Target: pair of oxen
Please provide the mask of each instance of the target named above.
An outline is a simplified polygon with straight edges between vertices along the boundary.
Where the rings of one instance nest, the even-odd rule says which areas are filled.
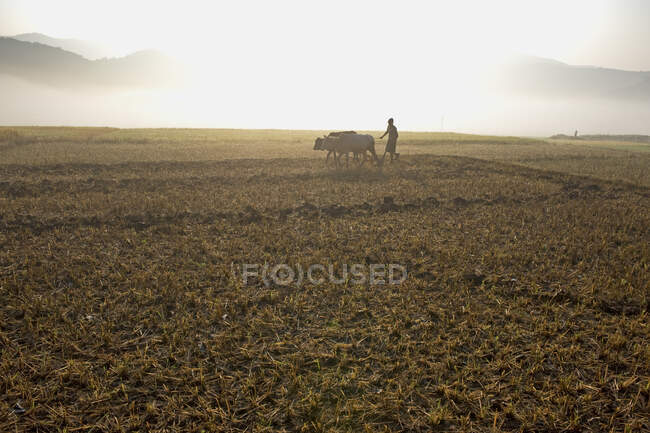
[[[373,136],[366,134],[358,134],[354,131],[341,131],[339,132],[333,132],[325,136],[316,138],[314,148],[314,150],[320,150],[327,151],[326,164],[330,164],[330,157],[333,156],[334,165],[338,167],[341,166],[341,157],[345,154],[345,166],[349,167],[349,155],[353,154],[353,163],[361,167],[366,161],[378,165],[382,165],[375,151],[375,140]]]

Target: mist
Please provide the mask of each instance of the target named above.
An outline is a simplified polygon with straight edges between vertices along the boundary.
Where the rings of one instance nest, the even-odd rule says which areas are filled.
[[[0,75],[0,88],[4,102],[0,106],[0,122],[5,125],[57,125],[143,127],[260,128],[285,129],[382,129],[387,117],[394,117],[401,129],[417,131],[449,131],[507,135],[546,136],[558,133],[573,134],[574,129],[586,133],[621,134],[625,133],[650,134],[650,108],[644,99],[609,97],[605,95],[544,94],[533,89],[514,86],[503,70],[487,69],[469,75],[466,70],[422,71],[409,77],[396,79],[361,69],[347,72],[328,69],[317,71],[306,69],[295,71],[259,69],[258,75],[242,70],[237,81],[235,77],[215,79],[217,71],[195,71],[181,83],[165,88],[92,85],[59,87],[9,75]]]
[[[2,38],[0,50],[0,89],[3,93],[0,122],[5,125],[107,125],[121,127],[182,127],[310,129],[383,129],[387,117],[394,117],[399,128],[417,131],[451,131],[496,134],[545,136],[561,132],[650,134],[650,72],[650,58],[645,51],[650,7],[644,2],[582,1],[517,2],[513,1],[405,2],[398,6],[390,2],[333,2],[327,5],[291,1],[219,3],[190,2],[185,7],[157,2],[118,2],[92,4],[73,0],[55,4],[29,1],[0,5],[2,27],[23,42]],[[32,13],[37,3],[41,14]]]

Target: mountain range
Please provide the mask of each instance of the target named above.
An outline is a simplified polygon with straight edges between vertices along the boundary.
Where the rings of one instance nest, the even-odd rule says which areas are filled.
[[[25,33],[9,37],[20,41],[37,43],[65,50],[79,55],[87,59],[92,60],[103,58],[119,57],[121,53],[98,43],[76,39],[65,39],[55,38],[39,33]]]
[[[94,49],[92,44],[81,41],[53,39],[39,34],[18,35],[24,39],[38,40],[43,42],[35,42],[8,37],[0,37],[0,74],[12,75],[30,81],[57,87],[104,86],[135,87],[165,87],[174,85],[182,79],[183,67],[171,58],[155,50],[144,50],[123,57],[92,59],[85,58],[81,53],[89,54],[91,50],[95,56],[101,52]],[[65,41],[65,49],[42,43],[49,41]]]
[[[629,100],[650,100],[650,71],[628,71],[590,66],[573,66],[554,60],[525,56],[517,56],[506,63],[501,71],[503,75],[501,81],[504,89],[513,93],[552,98],[599,98]]]
[[[74,39],[56,39],[36,32],[8,37],[0,37],[0,74],[6,74],[38,83],[58,87],[101,86],[146,87],[165,87],[179,83],[185,75],[184,67],[172,59],[159,52],[152,50],[141,51],[122,57],[112,57],[114,53],[98,44]],[[513,56],[496,70],[477,63],[477,70],[494,72],[490,85],[497,93],[551,99],[581,99],[596,98],[640,102],[650,101],[650,71],[628,71],[588,66],[574,66],[548,59],[526,56]]]

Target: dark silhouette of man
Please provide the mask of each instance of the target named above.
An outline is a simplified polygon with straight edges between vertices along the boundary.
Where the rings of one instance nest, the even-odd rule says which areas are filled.
[[[384,160],[387,152],[390,154],[390,162],[391,164],[395,158],[396,161],[399,157],[399,153],[396,153],[396,144],[398,136],[397,128],[395,127],[393,117],[388,120],[388,126],[386,132],[379,138],[382,139],[388,134],[388,140],[385,149],[385,151],[382,157],[382,163]]]

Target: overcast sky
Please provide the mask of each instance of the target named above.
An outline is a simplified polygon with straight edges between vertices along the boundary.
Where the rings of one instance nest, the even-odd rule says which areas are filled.
[[[634,70],[650,70],[650,0],[537,0],[357,1],[220,1],[74,0],[0,0],[0,34],[8,35],[29,32],[40,32],[56,37],[77,38],[97,41],[127,51],[152,46],[180,56],[211,56],[228,60],[249,56],[293,62],[305,57],[340,55],[344,58],[368,58],[380,61],[389,56],[393,61],[406,62],[408,56],[435,56],[452,52],[482,53],[486,50],[515,51],[557,59],[572,64],[586,64]]]

